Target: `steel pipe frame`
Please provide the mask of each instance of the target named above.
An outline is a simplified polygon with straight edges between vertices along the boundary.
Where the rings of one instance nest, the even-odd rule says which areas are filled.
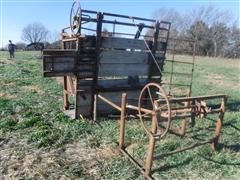
[[[125,149],[125,125],[126,109],[138,110],[137,106],[127,104],[127,94],[123,92],[122,96],[121,107],[112,102],[106,98],[98,94],[97,97],[121,112],[120,121],[119,120],[120,127],[119,144],[119,148],[120,152],[132,162],[141,172],[147,179],[152,179],[151,172],[152,165],[153,161],[162,157],[188,150],[211,142],[211,149],[215,150],[220,136],[223,120],[224,114],[226,110],[225,106],[226,106],[227,99],[226,95],[201,96],[197,97],[178,98],[174,98],[172,102],[179,102],[183,101],[186,107],[182,107],[181,111],[173,110],[176,112],[182,113],[182,115],[176,116],[172,118],[178,118],[182,117],[182,126],[180,130],[180,135],[184,137],[186,128],[186,118],[189,117],[196,116],[196,113],[192,115],[192,108],[197,107],[194,105],[190,108],[188,108],[191,101],[194,100],[200,100],[201,98],[206,99],[212,99],[221,98],[221,107],[218,109],[214,109],[207,113],[219,113],[219,116],[217,120],[214,137],[209,140],[194,144],[190,146],[185,148],[172,151],[168,153],[155,156],[153,156],[156,140],[160,138],[149,135],[149,143],[146,161],[145,168],[136,161]],[[141,108],[142,111],[152,115],[152,127],[151,129],[154,134],[157,130],[157,118],[156,114],[157,108],[153,110],[145,109]],[[154,101],[155,106],[158,106],[158,100]],[[188,115],[185,113],[191,113]]]

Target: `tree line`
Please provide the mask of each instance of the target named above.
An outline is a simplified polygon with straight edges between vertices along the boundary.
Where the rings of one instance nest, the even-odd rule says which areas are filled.
[[[232,58],[240,58],[240,34],[239,21],[238,16],[235,20],[229,12],[220,9],[213,6],[204,6],[206,7],[201,7],[189,12],[182,14],[175,10],[171,9],[161,8],[155,11],[154,17],[160,20],[168,21],[172,23],[170,38],[191,39],[195,41],[196,45],[196,55],[203,56],[221,57]],[[178,46],[183,46],[183,44],[179,44]],[[189,47],[185,47],[186,50]]]

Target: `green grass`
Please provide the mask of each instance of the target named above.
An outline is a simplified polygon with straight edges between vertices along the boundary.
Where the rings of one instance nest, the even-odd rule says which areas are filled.
[[[17,178],[27,177],[50,177],[55,178],[58,170],[58,178],[60,175],[68,178],[105,179],[144,179],[139,171],[132,163],[122,156],[117,153],[105,153],[98,158],[96,157],[98,173],[93,176],[91,170],[94,169],[88,162],[82,162],[77,156],[73,161],[63,159],[62,155],[70,145],[80,142],[85,144],[86,151],[93,150],[97,152],[105,150],[109,148],[116,149],[118,141],[118,121],[104,118],[98,119],[98,123],[94,124],[87,119],[83,120],[71,120],[65,116],[61,111],[63,103],[62,96],[62,86],[57,82],[55,78],[42,78],[42,62],[40,52],[16,52],[16,58],[13,60],[7,60],[7,52],[0,52],[0,145],[7,140],[16,138],[16,144],[21,140],[27,140],[23,146],[31,146],[34,152],[50,152],[55,151],[60,152],[59,156],[55,158],[49,167],[54,169],[46,176],[44,176],[42,171],[31,175],[20,176]],[[224,124],[217,152],[212,152],[208,144],[193,149],[169,156],[164,157],[154,161],[153,168],[153,176],[157,179],[239,179],[240,175],[240,80],[240,60],[233,60],[197,57],[194,74],[193,89],[193,95],[207,95],[223,93],[228,95],[227,111],[224,118]],[[138,119],[129,119],[126,125],[126,144],[131,145],[128,148],[129,152],[142,164],[144,165],[148,140],[148,137],[141,127]],[[195,140],[178,137],[172,134],[168,134],[166,138],[157,143],[155,153],[160,154],[195,143]],[[201,137],[213,134],[216,116],[209,116],[208,119],[203,119],[197,120],[197,124],[193,129],[192,134]],[[186,56],[177,57],[182,60],[190,58]],[[35,166],[40,166],[37,159]]]

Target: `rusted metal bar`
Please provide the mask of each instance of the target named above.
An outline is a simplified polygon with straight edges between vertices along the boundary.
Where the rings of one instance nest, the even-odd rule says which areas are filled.
[[[149,145],[146,159],[145,172],[144,174],[147,176],[150,176],[151,172],[152,165],[153,161],[153,156],[155,145],[156,139],[157,138],[153,136],[149,136]],[[155,109],[155,108],[153,109],[152,118],[152,126],[151,128],[152,134],[156,134],[157,132],[157,126],[158,122],[157,117],[157,113]],[[154,101],[154,108],[155,107],[159,106],[158,105],[157,101]]]
[[[183,112],[182,116],[183,114],[183,119],[182,120],[180,132],[181,136],[184,136],[185,134],[187,123],[187,121],[186,116],[185,118],[187,112],[185,112],[187,111]],[[189,102],[185,102],[185,107],[189,106]]]
[[[226,106],[225,108],[227,100],[227,99],[228,98],[224,97],[222,99],[221,105],[221,109],[218,120],[217,119],[215,133],[213,142],[211,146],[213,150],[215,150],[218,143],[218,142],[220,135],[222,127],[224,114],[226,110]]]
[[[121,112],[121,107],[112,102],[104,97],[98,94],[97,98],[98,97],[99,98],[114,108]]]
[[[124,149],[124,145],[125,133],[125,122],[126,110],[126,106],[127,94],[125,93],[122,94],[121,106],[121,110],[120,123],[120,128],[119,143],[119,147],[120,149]]]
[[[195,119],[196,113],[193,108],[191,112],[190,121],[191,127],[194,127],[195,125]],[[196,106],[195,103],[196,105],[196,101],[194,100],[192,101],[191,102],[191,106]]]
[[[122,154],[126,156],[124,157],[127,157],[135,166],[136,164],[136,167],[140,170],[143,175],[145,171],[145,169],[130,155],[126,150],[122,149],[119,149]],[[150,178],[150,176],[147,177]]]
[[[63,78],[64,84],[63,82],[64,88],[64,93],[63,91],[64,95],[64,110],[65,110],[69,109],[68,94],[67,92],[66,94],[67,88],[67,76],[64,76]]]
[[[97,102],[98,98],[97,100],[97,94],[94,94],[94,99],[93,112],[93,121],[96,122],[97,118]]]
[[[164,61],[177,63],[187,64],[191,64],[192,65],[194,63],[190,62],[179,61],[173,60],[174,61],[167,59]]]
[[[199,100],[197,101],[202,100],[207,100],[212,99],[223,98],[227,96],[223,94],[217,94],[217,95],[201,96],[191,97],[175,98],[170,98],[169,101],[170,103],[185,102],[195,100]],[[164,100],[159,99],[158,102],[164,102]]]
[[[137,110],[138,112],[139,108],[136,106],[127,104],[126,107],[126,108],[134,110]],[[143,108],[141,108],[140,110],[145,113],[147,113],[152,114],[152,110],[147,109]]]
[[[62,39],[62,42],[68,42],[77,41],[79,39],[75,37],[70,37],[72,38],[68,38]]]

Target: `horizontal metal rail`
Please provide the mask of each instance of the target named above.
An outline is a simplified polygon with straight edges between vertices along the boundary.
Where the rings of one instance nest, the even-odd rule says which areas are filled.
[[[121,107],[112,102],[106,98],[98,94],[97,97],[101,99],[101,100],[105,102],[116,109],[121,112]]]
[[[184,73],[174,72],[170,72],[164,71],[163,73],[169,74],[173,74],[185,76],[192,76],[192,74],[188,73]]]
[[[189,62],[179,61],[166,59],[165,61],[169,62],[178,63],[187,64],[191,64],[191,65],[195,63]]]
[[[226,98],[226,95],[222,94],[216,94],[218,95],[203,96],[190,97],[180,98],[169,98],[169,102],[172,103],[184,102],[188,102],[196,100],[208,100],[213,99]],[[162,99],[160,99],[156,101],[160,102],[164,102],[166,101]]]
[[[184,87],[188,87],[192,85],[188,84],[182,84],[168,83],[161,83],[164,85],[170,85]],[[157,80],[157,79],[156,78],[156,80]]]
[[[119,21],[106,20],[102,20],[102,23],[110,24],[114,24],[123,25],[136,27],[136,24],[132,23],[128,23]],[[91,22],[97,22],[97,19],[91,18],[83,18],[80,20],[84,21]],[[143,27],[152,29],[156,28],[154,26],[144,25],[143,26]]]
[[[156,22],[156,20],[152,19],[143,18],[131,16],[123,15],[116,14],[110,13],[105,13],[104,11],[103,15],[115,17],[125,18],[130,19],[139,20],[152,22]]]
[[[81,11],[87,13],[97,14],[98,12],[97,11],[87,10],[82,9]]]

